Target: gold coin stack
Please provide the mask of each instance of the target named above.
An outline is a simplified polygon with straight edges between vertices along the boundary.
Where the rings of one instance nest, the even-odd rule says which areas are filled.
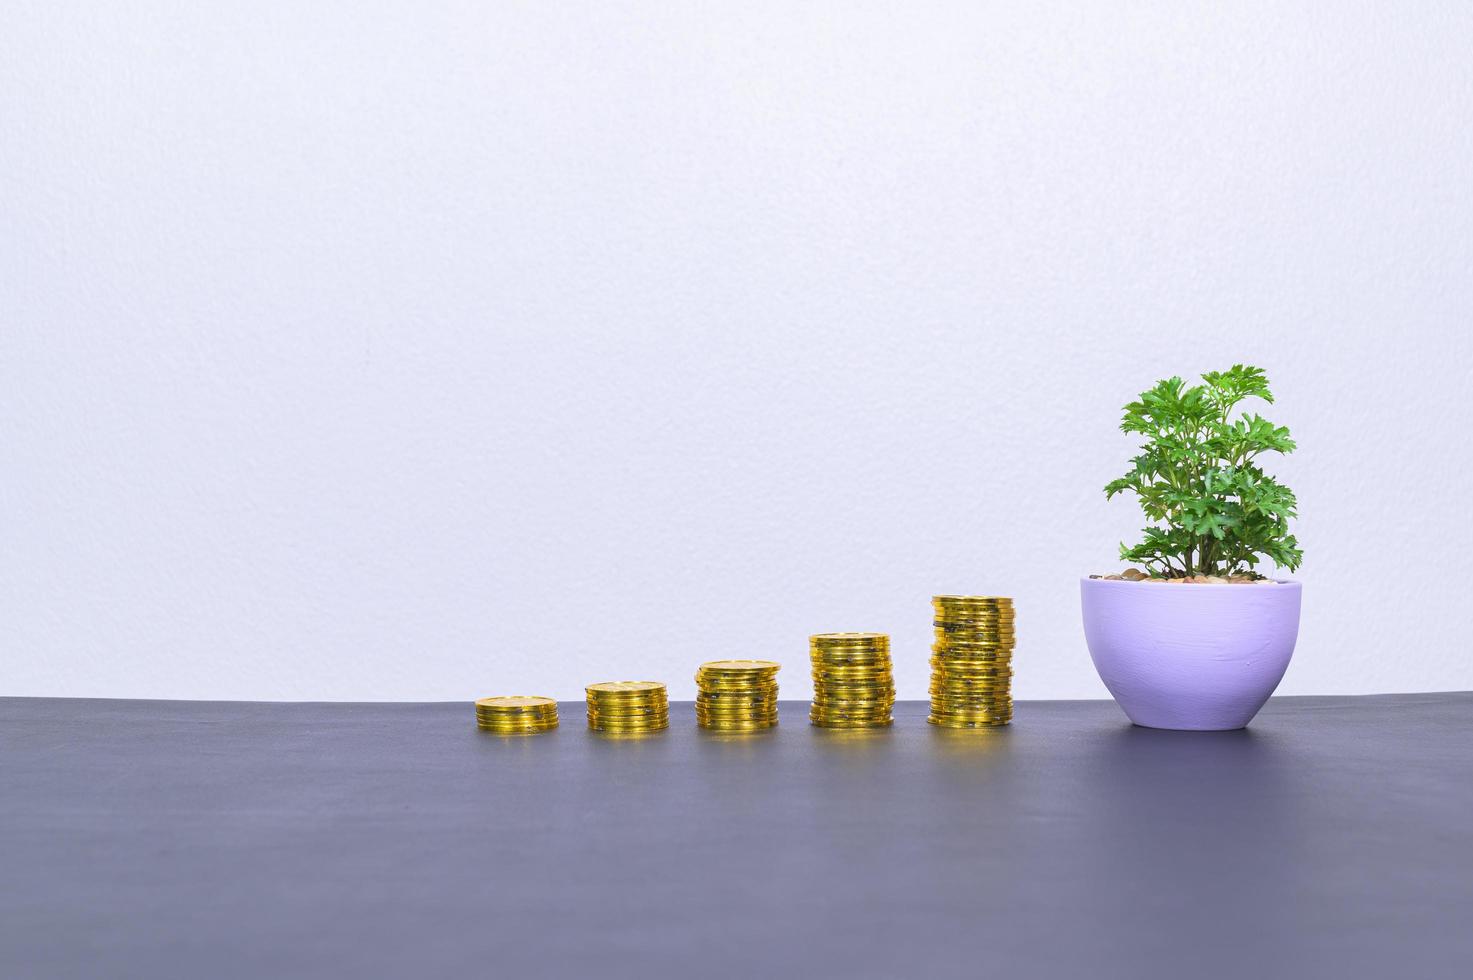
[[[477,725],[480,730],[503,734],[535,734],[555,729],[559,723],[556,701],[552,698],[536,696],[503,696],[478,699],[475,703]]]
[[[935,637],[932,660],[930,724],[952,728],[977,728],[1007,725],[1012,717],[1011,682],[1015,627],[1012,599],[1003,597],[942,595],[933,597]]]
[[[586,687],[588,727],[596,731],[617,734],[646,733],[668,728],[669,718],[666,684],[652,681],[614,681],[593,684]]]
[[[748,732],[771,728],[778,723],[778,686],[776,676],[781,666],[776,662],[759,660],[726,660],[700,664],[695,679],[697,683],[696,712],[698,725],[702,728],[726,732]]]
[[[810,647],[814,692],[810,718],[813,725],[831,728],[868,728],[891,725],[895,695],[888,635],[873,633],[831,633],[810,636]]]

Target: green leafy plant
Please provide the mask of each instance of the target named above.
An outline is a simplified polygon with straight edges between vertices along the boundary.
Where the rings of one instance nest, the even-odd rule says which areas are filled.
[[[1203,374],[1203,384],[1187,387],[1179,376],[1166,379],[1124,407],[1121,430],[1147,437],[1129,472],[1105,486],[1107,500],[1127,490],[1135,493],[1151,526],[1143,529],[1145,539],[1131,547],[1121,543],[1120,558],[1146,567],[1155,577],[1176,578],[1199,575],[1253,575],[1261,557],[1290,570],[1298,569],[1303,556],[1287,522],[1297,516],[1295,493],[1264,472],[1257,461],[1267,453],[1286,454],[1296,449],[1288,431],[1255,414],[1233,414],[1242,401],[1253,398],[1274,402],[1263,369],[1235,364],[1229,371]]]

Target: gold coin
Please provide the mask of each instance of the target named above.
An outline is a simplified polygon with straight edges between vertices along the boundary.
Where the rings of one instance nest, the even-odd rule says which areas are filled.
[[[938,630],[933,635],[932,646],[963,646],[1014,647],[1017,643],[1017,636],[1014,632],[966,630]]]
[[[1000,630],[1014,630],[1016,626],[1016,618],[1012,616],[972,615],[959,615],[946,614],[933,616],[933,627],[937,629],[958,631],[995,629]]]
[[[930,691],[932,699],[962,700],[991,699],[1011,697],[1009,685],[1003,685],[991,687],[975,686],[967,688],[949,687],[941,685],[933,685]]]
[[[474,702],[477,708],[485,708],[499,710],[516,710],[556,708],[557,702],[553,698],[541,696],[500,696],[480,698]]]
[[[1011,649],[1017,645],[1017,638],[1015,634],[1009,633],[966,631],[945,631],[937,630],[933,638],[932,647],[998,647]]]
[[[958,602],[933,600],[933,614],[937,616],[1016,616],[1016,609],[1013,604],[1004,602]]]
[[[593,731],[608,732],[649,732],[665,730],[669,728],[669,722],[663,722],[645,725],[619,725],[589,724],[589,729]]]
[[[608,701],[594,699],[587,702],[588,710],[617,712],[644,711],[661,709],[668,705],[668,701],[663,699],[657,700],[641,700],[629,699]]]
[[[754,701],[750,700],[732,701],[712,701],[698,697],[695,703],[696,708],[717,711],[762,710],[775,709],[779,702],[775,699],[770,699]]]
[[[704,672],[698,671],[694,676],[699,685],[751,686],[770,685],[778,683],[776,672],[765,674],[744,674],[736,673]]]
[[[668,715],[668,706],[652,707],[645,708],[633,708],[616,710],[598,709],[590,709],[587,713],[589,717],[604,718],[618,721],[625,719],[638,720],[661,715]]]
[[[698,668],[698,676],[703,673],[708,673],[722,675],[740,675],[744,676],[754,674],[765,675],[774,674],[779,671],[781,666],[778,662],[762,660],[743,660],[737,659],[702,663]]]
[[[635,709],[619,711],[595,710],[590,710],[587,715],[592,718],[599,718],[617,722],[627,720],[635,721],[660,716],[668,716],[668,707],[645,709]]]
[[[718,696],[702,692],[695,697],[695,704],[699,706],[705,705],[717,708],[758,707],[777,704],[780,700],[775,692],[769,696],[755,697],[757,696],[727,694]]]
[[[778,711],[768,712],[723,715],[697,711],[695,714],[698,720],[713,722],[755,722],[769,720],[775,720],[778,716]]]
[[[723,698],[758,697],[770,698],[775,697],[779,689],[777,685],[773,684],[759,687],[740,687],[716,686],[712,687],[700,686],[697,690],[698,695]]]
[[[1001,705],[1010,706],[1013,702],[1010,694],[1006,692],[991,692],[960,696],[931,692],[929,698],[932,708],[960,709],[969,708],[995,707]]]
[[[654,735],[668,730],[668,725],[660,728],[636,730],[593,729],[600,737],[619,738],[625,738],[633,740]]]
[[[933,596],[932,600],[935,605],[948,608],[1011,608],[1013,604],[1012,597],[946,594]]]
[[[593,698],[585,702],[591,710],[609,710],[614,711],[645,710],[662,707],[669,703],[667,698],[617,698],[613,699]]]
[[[545,730],[557,727],[560,721],[556,718],[539,720],[517,721],[478,719],[477,724],[479,728],[490,730],[520,730],[524,729],[537,730]]]
[[[968,720],[972,721],[989,720],[1000,717],[1011,717],[1013,707],[1009,704],[1000,705],[987,708],[973,708],[959,709],[941,706],[933,704],[930,709],[930,714],[936,717],[950,718],[958,720]]]
[[[670,719],[668,714],[660,714],[641,717],[619,717],[615,718],[594,716],[589,716],[587,720],[591,726],[612,728],[623,727],[647,727],[653,725],[667,725]]]
[[[933,632],[937,637],[948,636],[987,635],[1015,636],[1017,632],[1016,624],[1007,621],[947,620],[934,620],[933,625]]]
[[[662,687],[652,691],[589,691],[587,700],[596,701],[654,701],[668,696]]]
[[[893,664],[888,657],[883,659],[836,661],[814,661],[811,666],[810,674],[814,676],[859,677],[870,675],[887,675],[893,672]]]
[[[937,645],[932,652],[932,663],[948,664],[954,662],[964,663],[969,662],[984,663],[1010,659],[1014,651],[1010,648],[954,647]]]
[[[990,721],[974,722],[936,716],[932,715],[927,717],[927,723],[940,727],[960,729],[978,729],[998,727],[1006,725],[1010,722],[1011,718],[1001,718]]]
[[[610,681],[588,685],[585,689],[588,694],[596,696],[614,696],[651,695],[665,691],[666,686],[663,682],[647,681]]]
[[[933,703],[931,707],[931,713],[939,717],[946,717],[967,720],[984,720],[1004,715],[1011,715],[1012,705],[1008,703],[985,706],[968,706],[940,705]]]
[[[758,687],[713,686],[700,685],[697,690],[697,696],[707,696],[713,698],[731,699],[749,697],[773,699],[778,696],[778,687],[774,685]]]
[[[933,685],[929,693],[933,701],[940,699],[955,701],[1006,698],[1010,697],[1010,687],[1006,685],[995,687],[948,688],[943,686]]]
[[[1014,670],[1010,658],[940,660],[933,658],[931,665],[933,674],[942,674],[960,676],[1010,676]]]
[[[827,648],[815,647],[810,650],[810,663],[834,663],[888,661],[892,655],[888,648]]]
[[[933,628],[938,632],[966,632],[973,631],[982,632],[989,631],[1016,632],[1016,621],[1009,617],[958,617],[948,616],[933,618]]]
[[[989,641],[938,641],[932,645],[931,656],[947,659],[989,659],[1001,656],[1010,656],[1015,650],[1015,645],[1011,643],[1001,643]]]
[[[660,710],[667,706],[669,702],[665,700],[639,700],[629,699],[612,701],[592,700],[587,702],[588,709],[592,711],[605,711],[614,713],[635,712],[643,712],[653,710]]]
[[[964,698],[1005,696],[1010,694],[1011,685],[1007,683],[997,684],[974,684],[966,686],[941,684],[933,682],[930,687],[930,692],[933,697]]]
[[[1014,677],[1009,669],[994,669],[967,671],[961,671],[944,668],[939,668],[932,671],[931,679],[933,684],[952,684],[960,686],[968,686],[980,684],[1009,684]]]

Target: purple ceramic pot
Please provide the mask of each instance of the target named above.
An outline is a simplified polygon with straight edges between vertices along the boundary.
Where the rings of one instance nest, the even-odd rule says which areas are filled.
[[[1155,584],[1086,578],[1081,581],[1083,620],[1088,649],[1099,676],[1131,721],[1145,727],[1188,730],[1229,730],[1245,727],[1273,692],[1288,666],[1297,639],[1302,589],[1298,582],[1282,582],[1276,585],[1210,584]]]

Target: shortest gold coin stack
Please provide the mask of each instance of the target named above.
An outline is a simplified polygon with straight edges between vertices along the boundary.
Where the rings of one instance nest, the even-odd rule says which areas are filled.
[[[777,662],[758,660],[726,660],[703,663],[698,669],[695,678],[697,683],[696,714],[700,728],[726,732],[748,732],[771,728],[778,723],[778,688],[776,676],[781,666]]]
[[[477,725],[480,730],[509,735],[534,734],[549,731],[556,728],[559,723],[556,701],[552,698],[537,696],[504,696],[482,698],[475,702]]]
[[[932,660],[930,724],[952,728],[977,728],[1007,725],[1012,717],[1011,680],[1015,629],[1013,600],[1003,597],[942,595],[933,597],[935,637]]]
[[[810,636],[810,653],[814,690],[810,719],[813,725],[830,728],[870,728],[890,725],[895,695],[888,635],[875,633],[830,633]]]
[[[586,687],[588,726],[592,730],[614,734],[628,734],[645,733],[666,729],[670,723],[666,684],[652,681],[613,681],[593,684]]]

